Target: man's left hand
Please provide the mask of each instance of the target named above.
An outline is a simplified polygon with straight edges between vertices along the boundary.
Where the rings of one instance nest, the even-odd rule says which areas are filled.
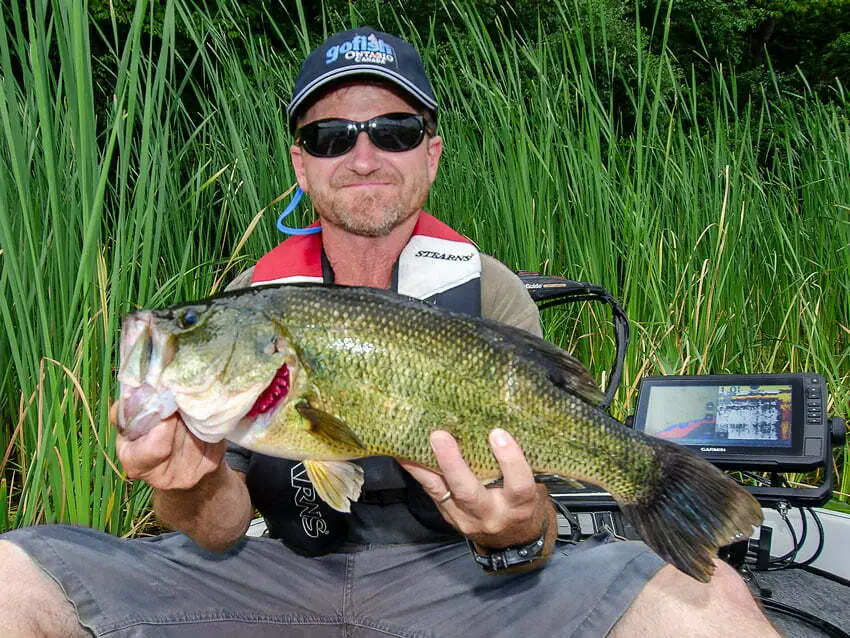
[[[442,474],[433,471],[411,462],[401,462],[402,466],[418,481],[432,498],[448,522],[482,549],[501,548],[530,542],[539,537],[544,526],[550,527],[556,517],[545,487],[534,482],[533,472],[517,442],[505,430],[493,429],[489,436],[490,446],[502,472],[503,484],[500,488],[487,488],[475,476],[463,458],[457,443],[449,433],[444,431],[432,431],[430,441]]]

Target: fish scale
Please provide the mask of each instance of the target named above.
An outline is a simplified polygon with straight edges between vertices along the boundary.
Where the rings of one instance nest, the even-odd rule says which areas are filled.
[[[597,407],[602,396],[585,369],[567,353],[523,331],[487,320],[453,313],[384,291],[355,287],[297,284],[251,288],[187,305],[130,315],[124,322],[128,343],[122,343],[122,397],[128,400],[118,419],[126,433],[138,436],[156,412],[140,406],[153,395],[160,410],[175,404],[188,428],[202,440],[215,441],[225,437],[257,452],[302,460],[318,494],[332,506],[346,512],[363,485],[362,469],[346,460],[373,455],[393,456],[438,469],[428,436],[432,430],[446,429],[455,437],[470,468],[483,481],[499,478],[501,472],[488,443],[488,431],[499,426],[515,436],[534,472],[587,481],[607,489],[646,542],[665,559],[699,580],[709,580],[717,547],[747,535],[762,519],[756,500],[720,471],[681,447],[628,429]],[[289,375],[289,393],[271,408],[267,390],[284,364]],[[162,362],[162,375],[147,369],[143,353],[153,347],[152,361]],[[261,410],[251,410],[262,396]]]

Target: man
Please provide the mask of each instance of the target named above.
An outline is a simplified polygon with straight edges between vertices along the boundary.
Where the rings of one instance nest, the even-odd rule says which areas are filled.
[[[166,636],[507,636],[698,635],[768,635],[773,633],[738,576],[721,562],[711,584],[700,584],[665,564],[644,545],[601,537],[564,548],[555,546],[556,523],[553,507],[509,433],[494,429],[489,442],[505,477],[502,488],[486,489],[473,477],[450,434],[435,431],[430,438],[441,473],[383,458],[361,460],[367,474],[364,496],[346,517],[318,503],[300,464],[198,441],[174,415],[134,442],[118,435],[118,455],[128,475],[154,486],[157,515],[180,532],[149,540],[125,541],[85,529],[56,526],[10,532],[0,544],[0,560],[8,577],[0,586],[0,633],[5,636],[147,635]],[[311,280],[389,288],[450,308],[501,320],[539,333],[536,309],[516,277],[494,259],[481,255],[468,240],[420,210],[437,171],[443,142],[435,132],[437,105],[416,50],[391,35],[365,28],[334,35],[306,59],[287,112],[296,140],[290,151],[299,185],[309,194],[321,220],[321,235],[289,240],[266,256],[236,284]],[[273,538],[244,539],[254,505],[264,514]]]

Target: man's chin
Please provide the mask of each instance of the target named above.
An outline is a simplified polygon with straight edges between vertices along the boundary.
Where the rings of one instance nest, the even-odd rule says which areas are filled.
[[[345,221],[337,225],[342,229],[351,234],[363,237],[375,238],[384,237],[390,234],[398,224],[394,223],[381,225],[377,225],[368,223],[358,223],[355,221]]]
[[[381,213],[376,215],[375,211],[380,209],[379,205],[362,208],[355,212],[348,211],[342,214],[335,214],[330,221],[347,232],[358,236],[375,238],[387,236],[396,228],[417,212],[406,213],[396,210],[391,210],[384,209]]]

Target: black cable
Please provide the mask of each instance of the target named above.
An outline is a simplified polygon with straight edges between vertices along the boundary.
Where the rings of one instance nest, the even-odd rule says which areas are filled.
[[[530,292],[541,310],[576,301],[600,301],[607,304],[611,307],[613,328],[615,341],[615,361],[612,367],[608,384],[599,407],[604,410],[609,407],[620,384],[626,351],[630,338],[630,328],[628,318],[624,310],[613,296],[602,286],[581,282],[575,282],[567,280],[559,280],[562,284],[562,291],[556,292],[551,290],[544,296]]]
[[[816,513],[812,508],[799,508],[801,513],[802,525],[801,536],[798,542],[794,529],[789,520],[786,516],[785,521],[792,536],[793,542],[793,548],[783,556],[771,559],[767,571],[776,571],[784,569],[800,568],[809,566],[818,559],[825,545],[825,534],[822,523]],[[799,551],[804,545],[807,535],[807,518],[805,514],[806,510],[810,514],[818,530],[818,544],[813,554],[805,560],[800,562],[796,562],[796,557]]]
[[[739,471],[740,474],[755,481],[763,486],[767,486],[771,485],[770,481],[761,476],[751,472],[743,471]]]
[[[814,627],[826,634],[835,638],[850,638],[850,635],[838,626],[826,620],[808,612],[799,609],[770,599],[759,596],[753,596],[766,608],[793,617]]]
[[[789,552],[782,556],[773,558],[768,561],[768,567],[765,571],[774,571],[787,568],[794,560],[802,545],[802,540],[798,542],[797,535],[790,520],[786,514],[783,518],[792,537],[792,548]],[[807,527],[804,515],[803,520],[802,538],[804,540]],[[779,567],[775,567],[771,568],[772,565],[782,565]]]
[[[783,556],[770,561],[771,565],[782,564],[778,567],[768,568],[767,571],[774,571],[791,568],[800,568],[808,570],[808,566],[818,558],[822,551],[825,540],[825,535],[822,523],[813,508],[806,508],[813,519],[818,529],[819,537],[818,545],[814,553],[807,560],[800,562],[795,562],[796,555],[802,547],[806,538],[807,530],[807,520],[804,509],[799,507],[802,520],[801,536],[798,542],[793,526],[787,516],[783,517],[792,536],[794,548]],[[834,624],[813,614],[760,595],[754,595],[755,599],[759,601],[767,609],[787,615],[816,628],[825,634],[837,638],[850,638],[850,635],[841,628]],[[755,574],[750,570],[751,577],[755,578]]]
[[[825,535],[822,523],[816,513],[812,508],[806,508],[806,509],[812,517],[818,529],[819,535],[818,545],[814,553],[807,559],[801,562],[794,562],[790,567],[798,568],[807,566],[814,562],[820,555],[823,549],[825,541]],[[801,513],[805,518],[805,514],[801,509]],[[801,541],[800,546],[802,547],[803,542]]]
[[[802,563],[795,563],[796,557],[799,551],[803,546],[807,538],[808,526],[805,512],[802,507],[799,507],[802,524],[801,535],[798,541],[795,531],[787,515],[782,517],[785,522],[792,537],[792,549],[783,556],[770,559],[767,569],[760,571],[777,571],[790,568],[806,566],[812,563],[820,554],[822,550],[824,542],[824,534],[822,525],[812,508],[806,508],[815,520],[820,534],[818,547],[814,555]]]

